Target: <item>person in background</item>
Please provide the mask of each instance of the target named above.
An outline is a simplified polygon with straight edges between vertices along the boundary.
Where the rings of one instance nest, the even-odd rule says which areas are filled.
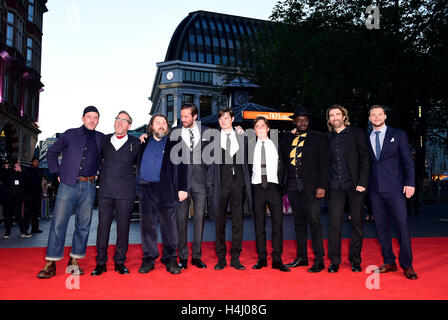
[[[39,216],[41,215],[42,193],[42,180],[43,176],[39,168],[39,160],[37,157],[33,157],[31,161],[31,167],[27,169],[24,173],[25,193],[25,208],[24,225],[27,231],[31,222],[31,233],[42,233],[42,230],[39,229]]]

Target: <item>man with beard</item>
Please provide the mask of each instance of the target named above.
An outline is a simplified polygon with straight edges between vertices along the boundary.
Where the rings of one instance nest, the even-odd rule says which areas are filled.
[[[349,252],[352,272],[361,272],[361,254],[363,238],[363,221],[362,217],[365,193],[368,184],[370,161],[366,137],[364,132],[358,128],[350,127],[348,110],[336,104],[326,110],[327,125],[329,129],[328,139],[330,146],[330,170],[329,193],[329,206],[330,226],[328,250],[328,255],[331,261],[328,272],[333,273],[338,272],[341,261],[341,246],[342,218],[347,201],[349,212],[352,218],[352,231]]]
[[[389,228],[389,220],[392,215],[398,237],[398,241],[400,246],[399,263],[403,270],[406,278],[413,280],[418,278],[412,266],[412,256],[411,239],[407,219],[406,198],[411,198],[415,191],[415,166],[410,152],[408,139],[405,132],[385,125],[386,115],[385,108],[379,105],[373,105],[369,111],[369,119],[372,124],[373,129],[369,137],[369,146],[371,162],[369,193],[373,213],[375,217],[376,230],[384,261],[378,272],[383,273],[397,271],[396,260],[392,247],[392,239]]]
[[[178,141],[171,141],[168,136],[170,132],[167,118],[161,114],[156,114],[151,117],[147,130],[149,136],[146,142],[140,149],[139,159],[137,169],[138,192],[140,208],[140,217],[143,257],[139,273],[147,273],[154,269],[155,261],[159,255],[157,241],[158,237],[157,228],[157,217],[159,217],[163,247],[163,253],[161,261],[166,267],[167,272],[178,275],[181,271],[177,263],[177,256],[176,251],[178,242],[177,219],[179,204],[188,197],[187,187],[188,168],[182,163],[175,165],[170,158],[171,149]]]
[[[325,195],[328,186],[329,172],[329,159],[328,144],[324,134],[309,129],[310,112],[305,107],[297,107],[291,117],[296,128],[293,134],[287,132],[281,141],[281,156],[285,170],[283,181],[291,206],[294,217],[297,246],[297,255],[295,260],[286,266],[291,267],[308,266],[307,244],[309,224],[312,240],[312,245],[315,257],[313,266],[307,270],[314,273],[324,270],[324,258],[323,235],[320,214],[321,203]]]

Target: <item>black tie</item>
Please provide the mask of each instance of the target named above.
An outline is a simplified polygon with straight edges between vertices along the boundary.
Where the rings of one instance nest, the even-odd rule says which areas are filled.
[[[267,188],[268,184],[267,178],[266,163],[266,158],[265,143],[266,142],[262,141],[261,152],[261,170],[262,186],[263,188]]]
[[[193,129],[190,128],[189,130],[190,140],[190,147],[191,151],[193,151],[194,145],[194,140]]]

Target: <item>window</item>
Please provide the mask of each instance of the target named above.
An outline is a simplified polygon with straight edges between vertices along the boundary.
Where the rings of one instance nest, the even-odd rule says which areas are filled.
[[[213,78],[213,74],[210,72],[199,71],[189,70],[184,69],[182,72],[183,82],[195,83],[212,84]]]
[[[9,11],[7,13],[7,18],[6,39],[6,43],[8,46],[15,47],[23,55],[24,27],[24,22],[17,16],[13,12]]]
[[[27,46],[26,63],[27,67],[32,67],[33,61],[33,39],[28,37],[27,40]]]
[[[182,97],[182,104],[187,103],[194,103],[194,95],[190,94],[183,94]]]
[[[9,99],[9,80],[8,73],[9,72],[5,71],[3,83],[3,94],[2,101],[8,101]]]
[[[212,114],[212,100],[211,96],[200,96],[200,117],[202,118],[208,116]]]
[[[14,37],[15,21],[15,17],[13,13],[8,11],[7,16],[7,36],[6,43],[7,45],[12,47],[14,44]]]
[[[32,0],[29,0],[28,3],[28,21],[33,22],[34,22],[34,2],[36,1]]]
[[[170,125],[173,123],[174,119],[174,99],[173,95],[168,95],[166,96],[167,100],[167,115],[168,121]]]

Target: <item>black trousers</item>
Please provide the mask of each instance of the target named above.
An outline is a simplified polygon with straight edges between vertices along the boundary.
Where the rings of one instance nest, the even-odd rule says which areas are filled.
[[[140,212],[140,218],[141,234],[143,254],[142,258],[143,262],[153,262],[159,257],[158,243],[157,218],[159,219],[163,249],[163,253],[160,261],[165,265],[169,263],[177,260],[177,255],[176,251],[178,242],[177,217],[179,202],[167,202],[164,196],[164,191],[161,183],[139,184],[140,192],[139,196]]]
[[[41,207],[42,197],[40,196],[35,196],[27,195],[25,199],[24,225],[26,231],[27,230],[28,230],[31,222],[31,231],[35,231],[39,229],[39,221],[38,219],[41,213]]]
[[[12,195],[11,202],[5,202],[3,206],[3,210],[5,218],[5,225],[6,233],[11,233],[12,221],[14,215],[16,217],[16,221],[22,235],[28,231],[25,229],[22,212],[23,204],[23,197],[19,195]]]
[[[352,189],[346,190],[341,188],[335,189],[329,188],[329,205],[330,225],[328,251],[328,256],[332,264],[341,264],[341,243],[342,221],[346,202],[348,202],[348,207],[352,220],[352,231],[349,252],[349,261],[352,263],[362,263],[361,254],[363,239],[363,218],[362,220],[365,192],[358,192]]]
[[[130,221],[133,210],[134,200],[105,198],[101,197],[98,200],[98,215],[97,242],[96,240],[97,255],[96,259],[98,264],[105,264],[108,259],[107,252],[111,227],[114,217],[114,215],[116,219],[117,237],[115,254],[113,258],[116,264],[123,264],[126,260],[126,254],[128,249],[129,237]]]
[[[283,213],[283,208],[282,197],[279,185],[274,183],[269,183],[265,190],[260,184],[253,185],[253,194],[254,216],[255,232],[258,257],[259,260],[266,260],[267,256],[266,241],[266,203],[269,207],[271,217],[272,233],[272,243],[273,251],[272,253],[273,261],[282,263],[281,257],[283,250],[283,227],[282,223]]]
[[[193,184],[189,187],[188,194],[189,194],[187,199],[180,203],[178,215],[178,236],[179,240],[178,247],[178,254],[180,259],[187,259],[189,253],[187,243],[189,214],[191,201],[193,201],[194,207],[193,245],[192,257],[195,259],[201,259],[201,249],[205,219],[206,193],[206,184]]]
[[[232,188],[221,188],[219,210],[215,225],[215,246],[217,255],[219,259],[225,258],[227,250],[225,241],[226,231],[226,212],[228,203],[230,200],[230,205],[232,217],[232,239],[231,258],[234,259],[239,258],[242,250],[243,228],[243,201],[244,187],[236,187]]]
[[[290,203],[294,218],[296,239],[297,243],[297,258],[301,259],[308,260],[307,248],[308,230],[308,225],[311,230],[312,246],[315,257],[314,264],[324,264],[323,256],[324,258],[323,234],[320,216],[321,200],[317,199],[309,200],[304,192],[292,191],[288,191],[288,199]]]

